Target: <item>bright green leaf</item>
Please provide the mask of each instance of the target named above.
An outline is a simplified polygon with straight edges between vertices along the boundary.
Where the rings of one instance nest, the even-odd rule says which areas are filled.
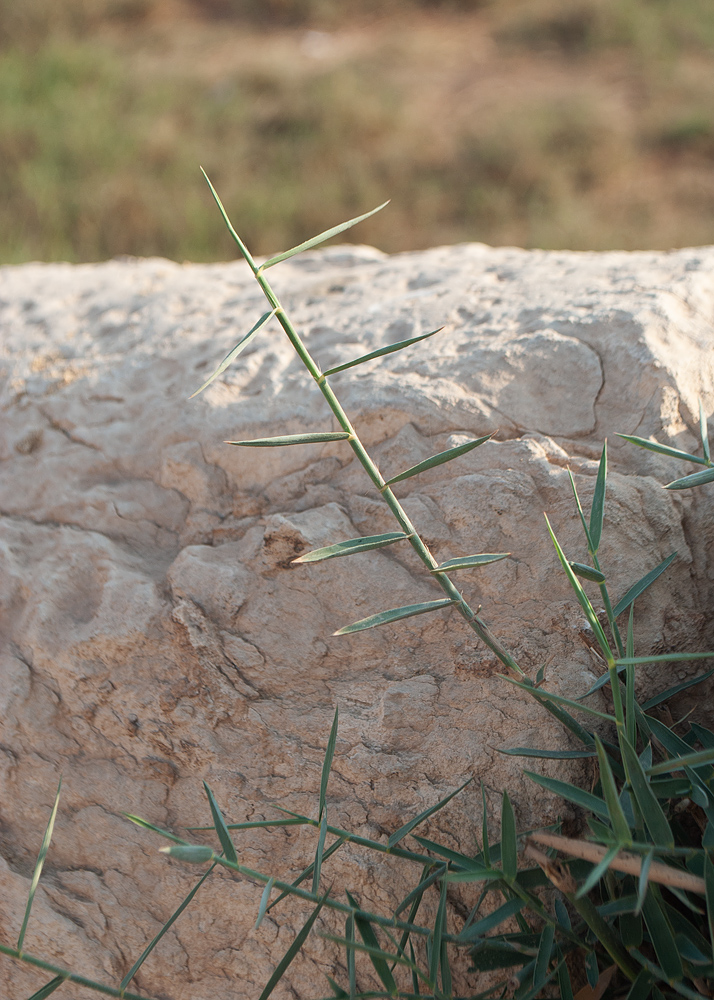
[[[247,248],[235,230],[219,197],[204,169],[199,167],[208,185],[225,223],[232,237],[238,246],[241,253],[255,275],[257,271],[257,266]]]

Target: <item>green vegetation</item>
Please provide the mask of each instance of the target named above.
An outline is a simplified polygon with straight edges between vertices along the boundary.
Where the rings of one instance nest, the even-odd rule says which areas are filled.
[[[328,379],[375,356],[368,355],[327,374],[319,369],[266,279],[267,270],[373,216],[371,212],[258,264],[232,225],[214,189],[210,186],[224,220],[279,323],[342,430],[233,442],[236,447],[274,447],[341,439],[352,451],[394,516],[401,531],[337,542],[297,558],[303,565],[388,545],[407,543],[444,591],[443,600],[389,609],[338,630],[336,636],[451,607],[510,671],[502,678],[527,692],[582,745],[578,750],[514,747],[509,755],[547,759],[592,758],[600,775],[592,790],[526,771],[534,783],[576,805],[587,822],[587,837],[565,837],[559,828],[529,832],[522,857],[532,865],[519,868],[519,838],[508,793],[502,795],[499,840],[494,840],[484,798],[480,849],[473,856],[415,833],[418,827],[450,802],[465,786],[405,822],[384,841],[354,835],[329,823],[329,779],[337,741],[338,711],[328,738],[315,814],[312,818],[276,806],[276,819],[242,823],[227,822],[210,787],[203,782],[213,824],[190,829],[191,841],[130,815],[129,820],[170,842],[161,850],[180,862],[210,866],[117,986],[105,986],[21,951],[57,808],[57,799],[42,843],[17,947],[0,946],[0,952],[53,974],[30,1000],[43,1000],[69,980],[106,995],[138,999],[128,988],[138,970],[218,866],[263,887],[256,922],[288,895],[311,904],[312,910],[260,995],[267,1000],[324,912],[344,918],[344,933],[320,932],[344,954],[342,981],[328,980],[333,997],[457,1000],[452,971],[454,951],[467,952],[473,971],[500,972],[500,980],[471,1000],[495,996],[529,1000],[556,995],[571,1000],[581,978],[586,980],[591,998],[607,995],[635,1000],[682,997],[707,1000],[714,985],[714,734],[690,718],[668,726],[653,711],[672,696],[712,676],[712,669],[652,696],[642,705],[635,696],[635,671],[640,665],[712,658],[714,653],[676,653],[636,656],[634,601],[663,574],[676,553],[635,582],[619,600],[612,600],[599,554],[605,521],[608,447],[603,446],[590,513],[586,518],[571,475],[575,511],[582,526],[590,563],[570,562],[546,520],[558,560],[591,627],[607,672],[575,701],[547,690],[543,667],[534,679],[528,676],[451,581],[449,573],[486,566],[507,554],[474,554],[438,565],[389,486],[483,444],[485,437],[441,453],[385,482],[343,409]],[[390,915],[365,910],[345,886],[327,885],[326,864],[347,842],[366,851],[388,854],[415,865],[414,887]],[[244,829],[310,826],[316,830],[315,854],[293,883],[244,866],[232,837]],[[706,422],[701,414],[702,458],[629,435],[632,443],[705,466],[703,472],[668,485],[682,489],[714,480]],[[450,887],[467,885],[480,890],[467,916],[448,906]],[[219,376],[266,320],[264,315],[201,388]],[[607,617],[603,625],[580,579],[596,586]],[[606,688],[613,710],[603,711],[587,699]],[[392,350],[412,348],[419,337],[394,345]]]
[[[227,256],[230,245],[207,222],[205,193],[196,188],[197,165],[201,162],[215,180],[256,254],[266,254],[368,204],[393,196],[389,219],[376,217],[359,234],[387,252],[464,241],[575,249],[656,248],[714,242],[714,8],[708,0],[404,0],[339,4],[317,0],[177,0],[168,12],[155,0],[0,0],[0,261],[11,264],[30,259],[98,260],[124,253],[206,261]]]

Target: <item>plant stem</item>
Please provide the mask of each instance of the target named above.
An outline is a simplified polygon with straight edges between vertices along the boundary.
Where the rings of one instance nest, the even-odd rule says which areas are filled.
[[[53,965],[30,954],[11,948],[0,943],[0,953],[55,974],[65,980],[99,993],[124,1000],[147,1000],[147,998],[126,990],[107,986]]]

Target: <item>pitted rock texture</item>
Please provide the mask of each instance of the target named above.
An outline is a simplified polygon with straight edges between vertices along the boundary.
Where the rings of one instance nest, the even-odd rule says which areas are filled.
[[[512,745],[569,746],[568,738],[539,706],[499,677],[500,664],[457,616],[441,612],[349,637],[333,637],[335,629],[379,610],[442,596],[406,545],[304,567],[290,562],[308,548],[396,527],[345,443],[264,450],[234,448],[222,442],[337,427],[274,319],[202,397],[186,399],[264,310],[261,294],[245,265],[182,266],[161,260],[122,260],[93,266],[31,265],[0,270],[0,319],[3,347],[0,443],[0,781],[0,936],[9,943],[17,937],[32,868],[60,773],[65,784],[56,830],[25,949],[116,985],[192,884],[196,873],[157,854],[158,839],[128,824],[124,811],[177,830],[211,821],[200,779],[208,780],[230,821],[276,817],[272,803],[315,816],[322,758],[335,705],[340,708],[340,730],[329,794],[330,822],[378,840],[471,776],[477,780],[425,829],[471,851],[481,822],[479,781],[483,781],[496,829],[501,790],[509,788],[522,829],[568,813],[522,777],[520,761],[497,752]],[[269,272],[277,292],[323,370],[397,340],[445,327],[412,349],[333,377],[331,382],[386,477],[439,451],[497,429],[496,440],[396,488],[408,513],[440,561],[473,552],[512,552],[510,559],[453,577],[529,674],[545,663],[549,688],[571,696],[583,694],[602,671],[545,529],[546,510],[570,559],[587,558],[569,487],[568,466],[588,509],[603,439],[610,438],[610,474],[601,558],[615,598],[675,549],[680,557],[636,607],[637,652],[703,648],[712,642],[711,491],[668,493],[660,485],[690,470],[674,461],[621,443],[615,432],[635,433],[694,451],[699,397],[714,412],[714,249],[628,254],[544,253],[470,245],[388,257],[371,248],[339,247],[298,257]],[[211,877],[132,984],[153,997],[202,1000],[257,996],[307,914],[306,906],[286,903],[252,930],[261,890],[244,880]],[[417,869],[347,847],[326,865],[326,878],[356,891],[366,906],[382,910],[416,883]],[[294,878],[314,855],[314,830],[236,834],[243,862],[281,877]],[[325,991],[323,972],[340,975],[331,945],[315,937],[275,995],[308,998]],[[25,997],[49,977],[2,959],[7,997]],[[655,691],[699,667],[642,671],[642,686]],[[589,781],[588,763],[535,762],[531,766]],[[370,984],[369,964],[358,959],[361,983]],[[451,898],[452,917],[469,895]]]

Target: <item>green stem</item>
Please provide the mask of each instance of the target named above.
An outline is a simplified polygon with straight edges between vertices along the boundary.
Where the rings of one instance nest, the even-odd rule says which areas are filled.
[[[618,650],[618,655],[622,658],[625,654],[624,647],[619,630],[614,617],[613,611],[606,584],[602,583],[599,588],[603,601],[609,625]],[[601,568],[597,558],[597,554],[590,549],[590,554],[593,561],[594,568],[601,572]]]
[[[620,943],[607,923],[600,915],[590,899],[586,897],[578,897],[573,893],[565,893],[568,899],[600,942],[603,947],[625,975],[633,982],[636,978],[640,971],[639,965],[632,960]]]
[[[387,486],[377,466],[366,450],[345,411],[289,319],[263,272],[259,268],[253,273],[289,340],[306,368],[316,383],[342,429],[350,435],[348,442],[357,458],[389,507],[416,553],[430,571],[436,569],[438,564],[391,489]],[[486,646],[491,649],[502,663],[521,677],[526,675],[512,656],[492,633],[486,624],[470,606],[445,572],[432,574],[445,593],[454,603],[458,611]]]
[[[44,970],[62,978],[66,981],[70,982],[102,994],[126,1000],[147,1000],[147,998],[126,990],[110,987],[73,973],[65,969],[53,965],[32,955],[11,948],[0,943],[0,954],[3,954]]]

